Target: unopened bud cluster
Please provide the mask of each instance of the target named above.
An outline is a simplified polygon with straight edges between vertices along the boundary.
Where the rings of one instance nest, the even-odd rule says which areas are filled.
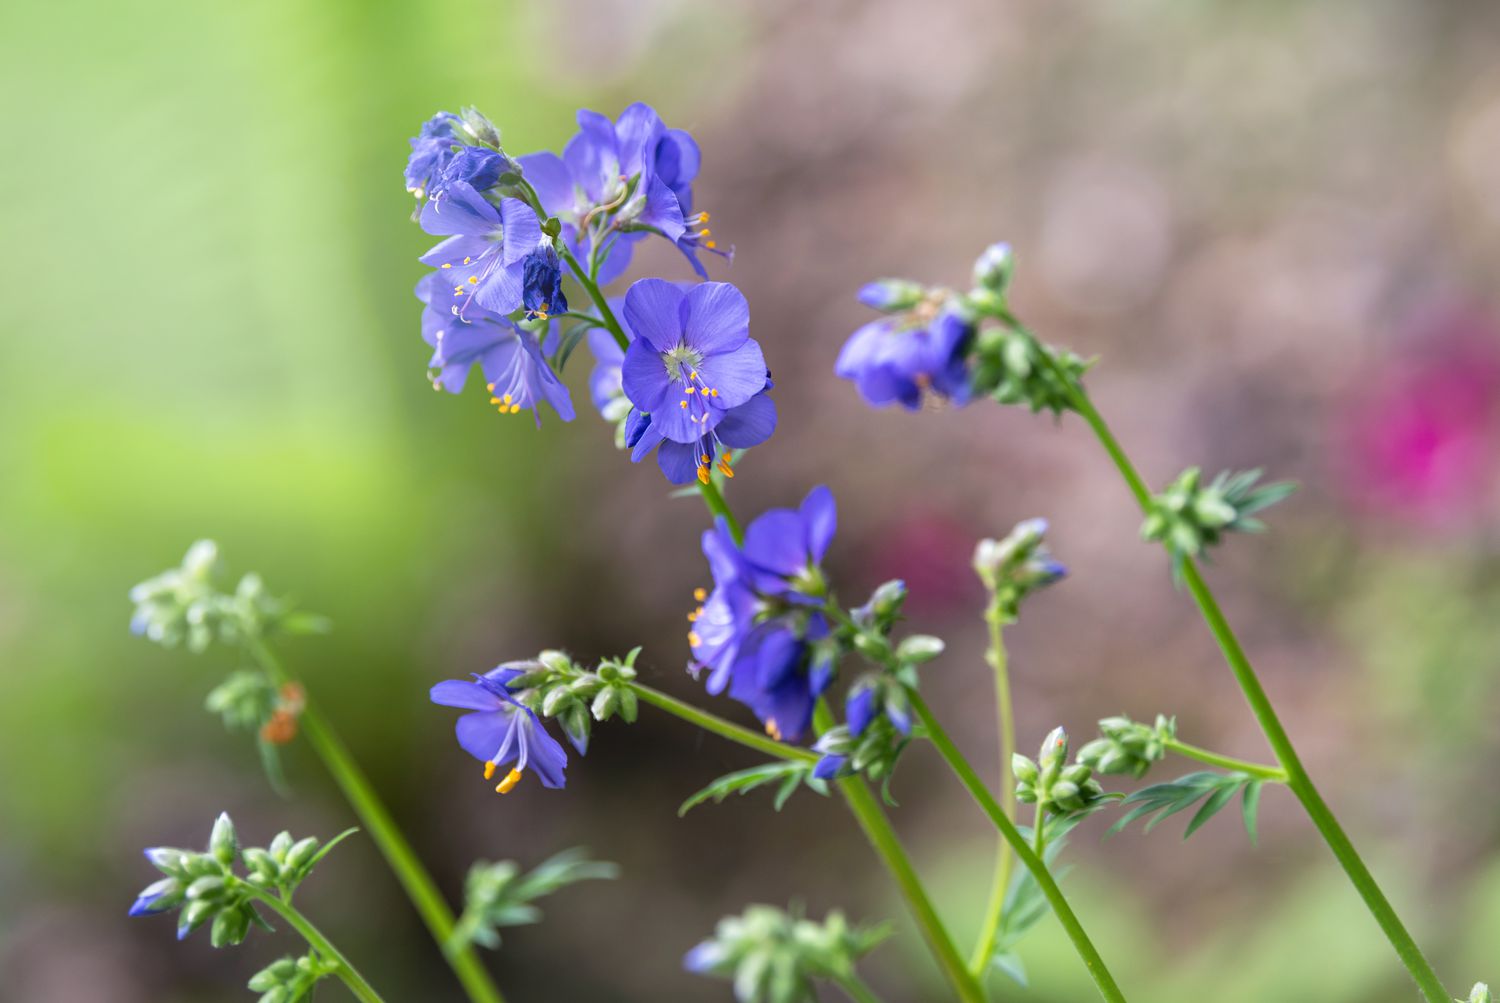
[[[641,650],[638,646],[622,659],[605,659],[592,671],[586,670],[561,651],[545,650],[532,662],[515,664],[525,672],[510,684],[518,701],[545,718],[555,719],[580,752],[586,750],[594,722],[604,722],[618,714],[626,723],[634,723],[638,714],[638,699],[630,684],[638,675],[634,665]]]
[[[1126,717],[1120,716],[1103,719],[1099,722],[1101,737],[1088,743],[1077,752],[1077,760],[1100,774],[1125,774],[1137,779],[1143,777],[1154,763],[1164,758],[1169,744],[1176,736],[1176,719],[1158,715],[1153,727],[1133,721]]]
[[[983,539],[976,547],[973,558],[973,567],[992,598],[990,614],[1002,623],[1012,623],[1018,618],[1020,604],[1033,592],[1058,581],[1067,574],[1067,569],[1048,552],[1044,540],[1048,525],[1046,519],[1034,518],[1019,522],[1003,540]]]
[[[886,927],[852,927],[840,912],[831,912],[822,924],[769,905],[751,905],[741,915],[725,917],[718,924],[713,936],[694,947],[684,958],[684,965],[689,971],[732,979],[738,1003],[817,1003],[817,980],[850,978],[856,961],[871,951],[890,934]]]
[[[618,876],[618,868],[612,863],[589,860],[583,850],[575,848],[558,854],[524,875],[514,861],[477,862],[470,869],[465,884],[465,907],[447,949],[454,952],[471,942],[493,949],[501,946],[500,927],[537,923],[542,916],[534,901],[568,885],[587,880],[612,879]]]
[[[1079,762],[1067,764],[1069,746],[1066,732],[1060,727],[1053,730],[1043,741],[1037,762],[1017,753],[1013,758],[1012,768],[1016,781],[1016,796],[1022,803],[1035,804],[1051,814],[1065,815],[1083,811],[1105,796],[1102,787],[1093,779],[1091,767]]]
[[[247,984],[249,989],[262,994],[257,1003],[295,1003],[308,998],[318,981],[338,971],[338,964],[310,953],[298,958],[285,957],[271,963],[251,978]]]
[[[1265,527],[1253,514],[1282,500],[1295,491],[1295,485],[1284,481],[1256,487],[1262,471],[1254,470],[1235,473],[1222,472],[1205,486],[1200,468],[1192,467],[1183,472],[1169,487],[1151,499],[1141,533],[1144,540],[1164,543],[1177,559],[1197,556],[1209,547],[1217,545],[1225,532],[1262,532]]]

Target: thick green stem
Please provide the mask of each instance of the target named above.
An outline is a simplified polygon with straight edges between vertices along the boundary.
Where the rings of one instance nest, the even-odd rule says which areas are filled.
[[[450,965],[472,1003],[503,1003],[503,998],[471,946],[452,953],[445,953],[456,921],[438,888],[347,749],[309,699],[301,718],[301,728],[386,860],[439,947],[443,949]],[[249,642],[251,653],[279,686],[291,680],[269,647],[258,638]]]
[[[252,897],[258,902],[275,912],[297,931],[316,953],[337,966],[335,973],[362,1003],[383,1003],[382,998],[339,950],[308,920],[290,903],[272,895],[257,890],[251,892]]]
[[[909,691],[912,704],[927,731],[932,743],[957,777],[1035,879],[1093,979],[1101,996],[1112,1003],[1124,1003],[1125,997],[1039,854],[1034,851],[956,747],[920,695],[914,691]]]
[[[989,628],[989,644],[987,660],[994,671],[1000,753],[1000,774],[999,787],[1003,809],[1007,817],[1014,820],[1016,815],[1015,791],[1011,776],[1011,764],[1015,749],[1014,724],[1007,655],[1003,637],[1003,620],[993,602],[986,615]],[[1014,857],[1009,844],[1003,839],[999,839],[991,894],[980,935],[970,959],[970,971],[980,977],[989,966],[998,936],[1013,869]]]
[[[559,240],[555,243],[559,254],[568,265],[575,278],[582,287],[599,312],[604,325],[610,332],[622,350],[628,349],[629,341],[602,292],[587,270],[583,268],[563,241]]]
[[[1185,743],[1175,739],[1165,741],[1166,749],[1179,755],[1213,766],[1232,771],[1244,773],[1262,780],[1286,784],[1288,778],[1286,771],[1278,767],[1259,764],[1220,754]]]
[[[699,490],[706,506],[715,517],[724,519],[736,543],[743,543],[743,531],[719,488],[711,479],[699,482]]]
[[[1191,558],[1182,560],[1182,576],[1225,657],[1285,775],[1287,783],[1324,839],[1429,1003],[1451,1003],[1451,998],[1312,782],[1239,641]],[[1081,386],[1069,379],[1044,350],[1040,355],[1071,388],[1072,403],[1111,458],[1143,512],[1151,505],[1151,491]]]

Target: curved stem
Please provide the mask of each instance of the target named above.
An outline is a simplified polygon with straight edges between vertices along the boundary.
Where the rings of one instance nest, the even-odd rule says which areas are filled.
[[[1166,749],[1184,757],[1224,769],[1243,773],[1271,782],[1286,783],[1288,779],[1286,771],[1282,768],[1249,762],[1210,751],[1170,738],[1164,744]]]
[[[631,681],[628,685],[640,700],[696,726],[719,736],[777,758],[788,760],[815,761],[819,758],[818,754],[800,747],[786,744],[721,718],[653,688]]]
[[[383,1003],[382,998],[339,950],[318,929],[287,901],[255,889],[247,884],[252,898],[275,912],[300,934],[310,947],[320,955],[337,965],[335,972],[357,998],[365,1003]]]
[[[1000,776],[999,785],[1002,807],[1007,817],[1014,820],[1016,813],[1015,791],[1011,776],[1011,764],[1015,749],[1014,722],[1008,670],[1008,659],[1003,637],[1003,621],[993,603],[985,616],[989,626],[989,646],[986,657],[994,672],[1000,749]],[[988,967],[995,948],[1013,870],[1014,856],[1008,843],[999,839],[993,884],[982,930],[969,962],[971,972],[979,977]]]
[[[451,954],[446,951],[456,920],[436,885],[349,752],[310,699],[301,717],[303,731],[393,871],[435,941],[444,951],[450,965],[472,1003],[504,1003],[503,998],[471,945]],[[250,652],[279,686],[291,679],[264,641],[257,638],[248,641]]]
[[[1194,561],[1186,557],[1182,563],[1182,576],[1216,640],[1286,777],[1286,782],[1300,802],[1429,1003],[1450,1003],[1451,998],[1312,782],[1239,641],[1200,574]],[[1151,493],[1120,444],[1081,386],[1060,369],[1047,351],[1038,354],[1070,388],[1071,402],[1114,462],[1142,511],[1149,509]]]
[[[558,240],[555,245],[561,257],[567,263],[575,278],[598,310],[604,325],[611,333],[622,350],[628,349],[629,341],[606,299],[588,271],[584,268],[562,240]]]
[[[917,691],[908,689],[912,705],[925,727],[932,742],[951,769],[1011,847],[1024,866],[1031,872],[1093,979],[1101,996],[1112,1003],[1126,1003],[1124,995],[1040,856],[1029,847],[1024,837],[1009,818],[959,751]]]
[[[725,520],[736,543],[743,543],[743,531],[717,485],[711,480],[699,482],[699,491],[707,507],[714,516]]]

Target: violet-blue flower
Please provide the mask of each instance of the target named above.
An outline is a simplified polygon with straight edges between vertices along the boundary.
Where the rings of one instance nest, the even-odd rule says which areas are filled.
[[[422,318],[423,336],[434,352],[428,363],[434,388],[456,393],[461,391],[474,364],[479,363],[491,396],[489,402],[505,415],[531,410],[540,425],[539,406],[545,401],[567,422],[575,416],[569,392],[548,364],[534,334],[505,318],[497,317],[479,308],[463,311],[446,301],[447,285],[444,272],[436,272],[419,282],[416,295],[426,304]]]
[[[452,158],[454,146],[461,143],[456,131],[461,122],[458,116],[449,112],[440,112],[422,125],[417,136],[409,140],[412,149],[405,171],[405,181],[407,189],[419,198],[425,197],[430,182]]]
[[[797,510],[782,508],[769,510],[758,517],[747,527],[742,553],[757,592],[787,601],[807,605],[821,605],[828,589],[820,566],[837,527],[837,509],[832,493],[825,485],[811,490]]]
[[[634,406],[651,416],[651,426],[666,439],[683,444],[696,444],[712,434],[730,409],[743,405],[767,386],[767,372],[761,347],[749,336],[749,308],[742,293],[727,283],[701,283],[686,291],[665,280],[645,279],[634,283],[626,293],[623,314],[633,336],[622,366],[622,387]]]
[[[666,438],[652,423],[650,416],[633,409],[627,419],[625,443],[632,449],[632,462],[639,462],[655,450],[659,468],[670,482],[678,485],[690,483],[695,477],[706,484],[711,476],[710,468],[716,468],[726,477],[734,477],[732,463],[733,451],[751,448],[765,442],[775,430],[777,419],[776,405],[764,390],[743,404],[726,411],[718,424],[693,443],[679,443]]]
[[[460,747],[483,763],[485,780],[492,780],[497,768],[515,763],[496,788],[497,793],[507,793],[518,784],[527,768],[534,770],[544,786],[555,789],[564,787],[567,755],[562,746],[548,733],[535,713],[517,701],[508,686],[526,671],[504,663],[488,673],[474,676],[474,681],[446,680],[431,687],[430,696],[432,703],[471,710],[456,721],[456,733]]]
[[[537,193],[545,211],[563,221],[565,241],[582,259],[599,258],[596,278],[601,285],[613,281],[627,269],[635,243],[652,231],[669,239],[683,252],[700,276],[707,276],[696,255],[700,249],[721,254],[706,227],[708,213],[693,213],[691,184],[700,168],[700,154],[696,143],[686,131],[667,128],[655,110],[638,102],[625,109],[615,123],[595,111],[578,111],[579,132],[565,145],[562,157],[545,151],[518,158],[526,178]]]
[[[447,187],[444,199],[427,201],[420,215],[421,226],[429,233],[449,237],[422,256],[421,262],[436,267],[449,281],[454,303],[460,316],[465,315],[472,303],[501,317],[523,307],[526,284],[526,261],[545,240],[535,213],[525,202],[511,198],[501,198],[497,209],[466,182],[456,181]]]
[[[907,310],[883,316],[862,326],[846,342],[835,363],[835,375],[854,381],[861,395],[872,405],[881,406],[896,402],[911,410],[919,409],[925,392],[963,404],[969,399],[969,375],[966,356],[977,332],[973,323],[942,291],[935,291]],[[888,309],[891,302],[889,283],[873,283],[861,292],[861,301],[878,309]]]

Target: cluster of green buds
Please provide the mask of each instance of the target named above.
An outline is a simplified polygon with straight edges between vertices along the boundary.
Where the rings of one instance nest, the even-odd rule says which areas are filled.
[[[1003,624],[1012,623],[1018,618],[1020,604],[1033,592],[1066,577],[1067,569],[1052,557],[1043,541],[1049,525],[1044,518],[1022,520],[1003,540],[982,539],[975,548],[972,565],[992,598],[988,615]]]
[[[1081,762],[1067,763],[1069,744],[1065,729],[1058,727],[1048,734],[1041,747],[1037,762],[1017,753],[1013,758],[1012,769],[1017,782],[1016,795],[1020,802],[1037,805],[1042,810],[1062,817],[1090,808],[1106,796],[1102,788],[1092,777],[1092,768]]]
[[[1042,343],[1028,332],[1010,327],[990,327],[980,331],[976,337],[972,381],[975,391],[989,396],[998,403],[1006,405],[1025,405],[1033,414],[1047,411],[1059,416],[1074,407],[1078,384],[1092,363],[1068,350]]]
[[[912,710],[906,685],[892,675],[871,673],[862,677],[851,686],[846,702],[847,721],[827,730],[812,747],[823,756],[813,774],[820,779],[828,779],[862,773],[873,781],[885,781],[889,779],[913,733]]]
[[[638,699],[630,684],[637,678],[635,662],[642,648],[636,647],[623,658],[605,659],[592,671],[577,664],[564,652],[553,650],[542,651],[534,661],[515,664],[525,673],[510,684],[517,700],[544,718],[555,719],[580,751],[587,750],[593,723],[607,721],[617,715],[627,723],[634,723],[638,714]]]
[[[817,1003],[816,982],[827,979],[843,986],[857,986],[866,994],[854,998],[870,998],[854,972],[854,964],[890,935],[888,926],[852,927],[840,912],[831,912],[822,924],[770,905],[750,905],[741,915],[725,917],[718,924],[713,936],[694,947],[684,958],[684,966],[691,972],[731,979],[738,1003]]]
[[[1200,468],[1193,467],[1186,470],[1166,489],[1151,499],[1141,533],[1144,540],[1165,543],[1178,565],[1185,558],[1198,556],[1208,548],[1218,544],[1225,532],[1262,532],[1266,528],[1253,514],[1284,499],[1295,490],[1295,484],[1283,482],[1255,486],[1263,471],[1222,472],[1205,486]]]
[[[337,972],[340,965],[313,953],[309,953],[298,958],[284,957],[270,964],[254,975],[248,982],[248,988],[262,994],[257,1003],[293,1003],[309,998],[317,982]]]
[[[1104,775],[1127,774],[1136,779],[1143,777],[1154,763],[1164,759],[1170,742],[1176,738],[1176,720],[1159,714],[1153,727],[1122,716],[1110,717],[1099,721],[1101,737],[1086,744],[1077,752],[1077,761]]]
[[[613,863],[589,860],[584,849],[574,848],[555,855],[524,875],[514,861],[476,862],[471,868],[465,881],[465,908],[445,949],[452,955],[473,942],[492,949],[500,947],[499,927],[533,924],[543,917],[534,901],[580,881],[612,879],[618,877],[618,867]]]
[[[221,570],[218,547],[212,540],[199,540],[190,547],[181,564],[133,586],[129,595],[136,607],[130,624],[133,632],[168,648],[185,645],[194,653],[205,651],[214,641],[232,646],[277,630],[288,633],[313,633],[327,631],[327,621],[323,617],[295,610],[289,601],[269,594],[260,576],[252,572],[243,576],[232,591],[226,591],[219,582]]]
[[[271,929],[255,909],[255,902],[271,895],[286,900],[332,848],[355,830],[351,829],[323,846],[315,836],[296,840],[283,831],[265,848],[240,848],[235,828],[228,814],[220,814],[213,827],[206,852],[164,847],[148,849],[145,857],[165,876],[142,891],[131,908],[130,915],[152,914],[179,909],[178,940],[211,921],[211,941],[215,947],[241,943],[252,924]],[[236,874],[236,865],[242,865],[246,873]]]

